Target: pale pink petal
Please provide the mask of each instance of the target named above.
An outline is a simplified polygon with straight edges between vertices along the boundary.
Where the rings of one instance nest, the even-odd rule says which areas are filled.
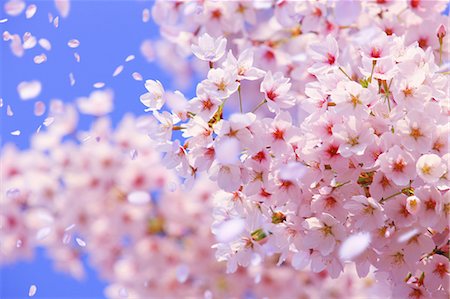
[[[70,41],[69,39],[68,46],[71,48],[75,48],[79,47],[80,43],[79,40],[75,39],[71,39]]]
[[[70,73],[69,76],[70,85],[73,86],[74,86],[76,82],[74,77],[73,73]]]
[[[23,48],[26,49],[30,49],[36,46],[37,42],[36,38],[33,36],[32,36],[30,32],[26,32],[23,37]]]
[[[363,232],[352,235],[345,240],[342,244],[339,251],[339,255],[341,260],[346,261],[351,260],[355,258],[364,252],[368,247],[371,241],[371,237],[369,233]]]
[[[51,45],[50,41],[44,38],[40,38],[38,42],[41,47],[46,50],[49,51],[51,50]]]
[[[30,4],[27,8],[25,14],[26,14],[26,18],[28,19],[32,18],[35,14],[37,10],[37,6],[34,4]]]
[[[153,48],[153,44],[151,40],[144,40],[141,45],[140,49],[141,53],[145,59],[149,62],[153,61],[155,57],[154,49]]]
[[[236,240],[241,234],[243,232],[245,228],[245,224],[246,224],[244,220],[239,218],[234,218],[236,219],[232,219],[222,222],[218,227],[213,230],[213,232],[215,235],[218,242],[223,243],[227,243]]]
[[[55,28],[58,28],[59,26],[59,16],[55,17],[53,20],[53,24]]]
[[[14,136],[18,136],[22,133],[21,132],[20,130],[14,130],[16,131],[12,131],[10,134]]]
[[[76,238],[76,240],[77,244],[81,247],[85,247],[86,245],[85,241],[80,238]]]
[[[43,125],[47,127],[51,125],[54,121],[54,117],[48,117],[44,120]]]
[[[34,115],[37,116],[42,116],[45,112],[46,108],[45,103],[44,103],[41,101],[37,101],[34,106]]]
[[[133,79],[137,81],[142,81],[143,79],[143,78],[141,74],[137,72],[133,72],[132,75]]]
[[[115,70],[116,71],[114,71],[112,76],[115,77],[119,75],[123,70],[124,69],[123,65],[119,65]]]
[[[70,9],[70,1],[68,0],[55,0],[55,5],[60,15],[64,18],[68,16]]]
[[[143,10],[142,15],[142,20],[145,24],[146,23],[150,20],[150,13],[149,8],[148,10],[147,8]]]
[[[37,290],[37,286],[33,284],[33,285],[30,286],[28,294],[29,297],[33,297],[36,294]]]
[[[43,62],[47,61],[47,57],[46,54],[42,53],[42,54],[35,56],[33,60],[34,60],[34,63],[39,64],[43,63]]]
[[[40,94],[42,87],[40,81],[35,80],[33,81],[28,81],[30,82],[25,81],[21,82],[17,87],[17,89],[19,96],[22,100],[29,100],[35,98]]]
[[[81,58],[79,54],[76,52],[75,51],[74,56],[76,61],[79,62],[80,62]]]
[[[10,105],[7,105],[7,116],[13,116],[14,114],[12,109]]]
[[[149,201],[150,203],[151,198],[149,193],[144,191],[135,191],[127,195],[127,197],[128,201],[133,204],[140,205],[147,204]]]
[[[0,19],[0,24],[5,23],[9,20],[6,18],[3,19]]]
[[[105,83],[103,82],[97,82],[93,84],[93,87],[96,88],[101,88],[105,86]]]
[[[126,57],[125,62],[127,62],[131,61],[135,59],[135,56],[134,55],[130,55]]]
[[[20,15],[25,8],[25,2],[21,0],[10,0],[4,4],[4,9],[5,13],[12,16],[16,16]]]

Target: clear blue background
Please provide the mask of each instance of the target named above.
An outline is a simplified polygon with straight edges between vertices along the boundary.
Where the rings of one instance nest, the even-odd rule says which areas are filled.
[[[159,68],[156,63],[148,63],[140,53],[140,45],[144,39],[155,39],[159,37],[158,27],[152,22],[142,23],[142,10],[153,6],[153,1],[90,1],[72,0],[69,16],[65,19],[60,17],[59,29],[48,22],[48,13],[58,16],[53,0],[45,1],[25,1],[29,4],[33,3],[39,6],[36,15],[28,20],[23,12],[19,17],[11,17],[4,14],[3,7],[5,1],[0,0],[0,19],[9,18],[8,22],[0,25],[1,32],[8,31],[12,34],[17,33],[21,36],[28,31],[38,38],[46,38],[52,43],[52,49],[48,52],[38,45],[34,48],[26,51],[21,59],[11,53],[8,42],[1,41],[0,64],[0,94],[5,104],[0,110],[0,124],[2,143],[12,142],[22,149],[29,145],[29,138],[43,121],[46,116],[37,117],[33,115],[34,102],[39,100],[49,104],[50,99],[58,98],[64,101],[72,101],[81,96],[87,96],[93,89],[92,84],[101,81],[106,83],[105,88],[113,89],[115,96],[114,111],[111,115],[114,123],[118,122],[127,111],[143,115],[145,107],[139,102],[139,96],[146,91],[143,81],[136,81],[130,76],[134,72],[138,72],[146,79],[158,79],[167,87],[174,89],[171,78]],[[104,298],[103,291],[106,284],[89,265],[88,257],[84,257],[87,273],[85,280],[79,282],[66,274],[54,271],[50,258],[46,254],[45,249],[37,249],[35,259],[0,267],[0,299],[27,298],[30,285],[37,284],[37,294],[32,298]],[[21,81],[40,80],[43,87],[41,94],[35,99],[28,101],[21,101],[17,92],[17,86]],[[39,65],[34,64],[33,57],[46,52],[48,61]],[[66,43],[73,38],[80,40],[80,47],[76,49],[69,48]],[[94,118],[85,116],[80,121],[80,128],[87,128]],[[111,77],[115,69],[121,63],[125,67],[122,73],[116,77]],[[77,83],[71,88],[69,81],[69,72],[74,74]],[[6,114],[6,107],[9,103],[15,115],[9,118]],[[136,59],[127,63],[123,62],[129,54],[135,55]],[[77,63],[73,55],[77,51],[81,57],[81,62]],[[9,133],[16,130],[21,130],[21,136],[13,136]]]

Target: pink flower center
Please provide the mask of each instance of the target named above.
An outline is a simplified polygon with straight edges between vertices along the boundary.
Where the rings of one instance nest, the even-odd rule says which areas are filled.
[[[276,97],[278,96],[276,92],[274,90],[271,90],[267,91],[267,98],[271,100],[271,101],[275,101]]]
[[[327,53],[327,60],[328,64],[333,65],[335,62],[335,56],[333,54],[329,53]]]
[[[447,266],[443,263],[439,263],[435,265],[435,269],[434,269],[433,273],[437,274],[442,280],[448,273]]]

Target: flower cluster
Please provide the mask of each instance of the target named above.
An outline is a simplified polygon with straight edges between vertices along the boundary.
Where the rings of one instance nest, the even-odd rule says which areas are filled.
[[[149,118],[135,118],[127,115],[114,131],[108,118],[99,118],[88,132],[76,132],[74,126],[67,128],[67,120],[76,115],[72,107],[68,106],[53,114],[55,120],[47,129],[34,135],[31,150],[20,151],[10,144],[2,150],[2,195],[0,217],[2,228],[0,235],[2,264],[25,258],[30,258],[36,246],[43,246],[49,253],[57,268],[79,278],[83,277],[84,271],[81,256],[87,253],[91,264],[109,284],[105,291],[107,298],[170,298],[183,296],[211,298],[231,297],[242,298],[251,294],[259,298],[265,296],[326,297],[347,298],[364,294],[376,294],[376,289],[368,287],[373,278],[361,282],[352,271],[342,277],[338,286],[323,272],[312,275],[305,271],[299,272],[287,266],[277,268],[275,260],[253,260],[251,267],[230,275],[226,273],[225,265],[216,262],[212,248],[215,239],[210,230],[212,219],[212,195],[218,188],[205,178],[200,179],[189,193],[180,190],[176,177],[161,164],[160,155],[152,149],[150,139],[142,132],[149,124]],[[75,133],[81,142],[62,141],[62,137]],[[231,230],[222,228],[223,235]]]
[[[186,41],[186,34],[192,41],[192,52],[208,69],[206,79],[198,83],[195,97],[188,100],[179,92],[162,92],[158,106],[166,103],[170,112],[156,109],[154,114],[160,123],[149,131],[159,150],[165,154],[166,165],[177,172],[188,188],[205,171],[221,190],[215,194],[213,232],[218,238],[216,256],[219,261],[226,261],[228,273],[250,265],[255,256],[263,260],[276,257],[279,265],[291,264],[296,269],[307,268],[316,273],[326,270],[333,279],[342,274],[347,263],[354,263],[359,277],[365,277],[373,267],[387,283],[392,297],[445,297],[449,291],[448,226],[450,195],[450,156],[448,152],[449,114],[449,81],[442,62],[448,59],[448,38],[443,24],[448,24],[448,17],[439,15],[445,6],[441,2],[411,1],[381,1],[366,3],[354,1],[332,2],[311,1],[256,4],[249,2],[220,3],[205,1],[201,3],[172,4],[157,1],[154,12],[171,17],[161,22],[162,29],[178,28]],[[157,94],[162,88],[148,88],[149,94]],[[234,233],[224,235],[222,229],[232,227]],[[183,142],[178,139],[174,131],[182,131]],[[155,81],[147,80],[146,87],[155,86]],[[180,40],[171,39],[178,47]],[[229,49],[224,52],[225,41]]]

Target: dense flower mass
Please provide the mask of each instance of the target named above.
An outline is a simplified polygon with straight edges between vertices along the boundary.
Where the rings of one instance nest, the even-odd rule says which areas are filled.
[[[440,13],[445,7],[444,3],[423,1],[331,2],[322,1],[232,2],[171,3],[160,1],[154,7],[154,13],[171,15],[173,22],[161,21],[167,43],[176,48],[182,47],[181,37],[190,36],[195,56],[208,63],[193,61],[195,68],[205,70],[207,78],[197,86],[197,96],[173,110],[171,119],[178,119],[172,130],[181,130],[185,139],[181,141],[150,134],[171,163],[166,164],[184,178],[188,186],[205,171],[221,190],[214,195],[214,215],[213,232],[217,235],[216,256],[219,261],[227,261],[227,272],[236,272],[239,266],[248,267],[255,256],[263,260],[277,258],[279,265],[291,264],[295,269],[308,269],[315,273],[326,270],[333,279],[343,274],[346,263],[353,262],[360,277],[365,277],[372,267],[388,281],[391,297],[445,297],[448,292],[448,225],[450,189],[448,141],[449,105],[449,83],[444,62],[448,60],[448,38],[445,27],[449,20]],[[234,234],[221,238],[221,226],[237,227]],[[227,37],[228,57],[222,57],[223,36]],[[426,283],[437,271],[443,274],[438,282]],[[238,64],[241,56],[250,57],[245,65]],[[257,76],[244,76],[252,68]],[[436,268],[429,265],[444,259]],[[212,53],[209,58],[198,53]]]
[[[140,117],[127,115],[114,130],[107,116],[113,109],[112,90],[95,91],[71,105],[53,104],[43,130],[33,135],[31,149],[22,152],[9,145],[2,149],[0,220],[1,261],[10,262],[31,255],[36,246],[47,247],[58,267],[79,278],[84,274],[80,255],[87,252],[92,263],[110,284],[104,293],[110,298],[415,298],[447,298],[449,293],[450,140],[449,17],[442,13],[448,4],[444,1],[407,0],[389,1],[269,1],[174,1],[156,0],[150,14],[159,26],[162,39],[156,42],[154,50],[159,62],[183,87],[200,77],[192,97],[166,89],[157,77],[146,80],[139,99],[148,115]],[[88,132],[77,129],[78,112],[98,117]],[[18,57],[27,47],[18,37],[9,33],[3,36]],[[22,82],[21,98],[32,98],[42,89],[33,82]],[[7,9],[14,11],[21,8],[12,0]]]

